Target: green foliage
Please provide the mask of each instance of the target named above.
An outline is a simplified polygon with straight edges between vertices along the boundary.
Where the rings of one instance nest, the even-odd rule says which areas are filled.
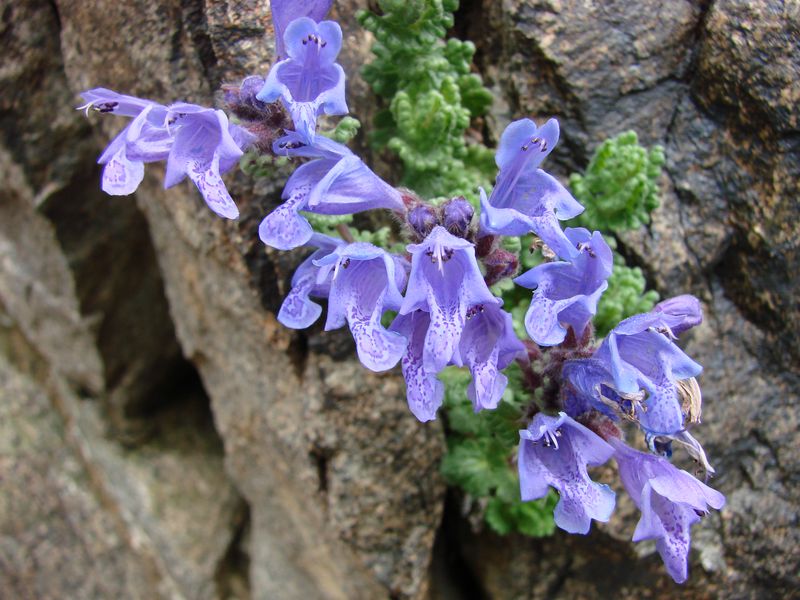
[[[445,33],[453,24],[453,12],[458,6],[457,0],[379,0],[380,15],[361,10],[357,17],[363,27],[375,35],[376,40],[372,49],[376,59],[364,68],[363,75],[377,95],[387,99],[389,108],[379,114],[370,140],[377,148],[387,147],[399,155],[404,167],[402,184],[426,198],[448,198],[462,194],[477,205],[477,186],[490,187],[495,173],[492,151],[479,144],[467,144],[464,134],[472,119],[485,113],[492,101],[491,93],[483,87],[480,77],[470,72],[470,65],[475,49],[473,43],[452,39],[444,40]]]
[[[315,230],[320,233],[334,237],[341,237],[338,227],[342,225],[346,226],[348,232],[356,242],[367,242],[387,249],[392,247],[392,233],[390,227],[384,226],[379,228],[374,231],[364,230],[360,230],[352,226],[353,219],[353,215],[325,215],[309,212],[301,211],[302,216],[306,218]]]
[[[646,282],[640,268],[626,266],[623,258],[615,252],[614,257],[614,266],[612,274],[608,281],[608,288],[599,301],[597,311],[594,320],[596,335],[604,336],[623,319],[636,314],[649,311],[659,299],[658,293],[653,290],[645,291]]]
[[[657,182],[665,159],[662,146],[655,146],[648,150],[639,145],[636,133],[631,130],[603,142],[596,151],[583,175],[575,173],[570,176],[570,186],[574,195],[587,209],[577,219],[579,224],[588,228],[606,231],[619,231],[636,228],[649,222],[649,213],[659,205]]]
[[[540,501],[522,502],[519,495],[519,482],[515,464],[515,455],[519,440],[519,429],[524,426],[523,413],[530,397],[522,390],[520,370],[514,365],[507,370],[510,384],[497,410],[475,413],[465,393],[471,377],[467,371],[448,368],[439,375],[445,384],[445,407],[450,434],[448,438],[448,452],[442,463],[442,472],[448,482],[461,488],[473,497],[486,499],[485,521],[498,533],[505,534],[516,531],[533,536],[551,535],[554,528],[552,513],[557,497],[553,493]]]
[[[340,225],[346,225],[349,229],[349,225],[353,220],[353,215],[325,215],[302,211],[299,213],[307,219],[315,231],[329,236],[340,237],[337,227]]]
[[[508,501],[498,495],[490,499],[486,508],[485,519],[490,526],[498,533],[505,534],[516,531],[532,537],[543,537],[552,535],[555,529],[555,525],[552,515],[559,496],[551,490],[544,498],[532,502]],[[519,486],[518,481],[514,480],[515,493],[519,495]]]
[[[341,119],[333,130],[329,131],[321,131],[322,134],[341,144],[346,144],[355,137],[361,125],[360,121],[350,116],[346,116]]]
[[[277,171],[288,163],[288,159],[284,157],[276,157],[265,154],[260,154],[256,149],[251,149],[244,153],[239,162],[240,169],[247,175],[254,179],[265,179],[272,178]]]

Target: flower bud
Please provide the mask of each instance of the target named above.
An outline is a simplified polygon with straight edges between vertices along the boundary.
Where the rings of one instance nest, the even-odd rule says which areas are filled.
[[[474,212],[472,205],[463,197],[458,197],[450,200],[445,203],[442,208],[443,214],[443,225],[450,233],[458,237],[465,238],[469,229]]]
[[[429,205],[425,204],[418,204],[407,213],[407,222],[411,230],[421,239],[425,238],[435,226],[439,224],[439,220],[435,209]]]
[[[487,285],[491,286],[503,279],[515,275],[518,269],[519,263],[517,255],[504,249],[498,248],[482,260],[486,270],[485,280]]]
[[[269,113],[269,105],[257,99],[256,95],[262,88],[265,80],[259,76],[248,76],[242,82],[240,86],[230,85],[223,86],[224,96],[225,101],[235,115],[245,120],[256,121],[264,119]]]

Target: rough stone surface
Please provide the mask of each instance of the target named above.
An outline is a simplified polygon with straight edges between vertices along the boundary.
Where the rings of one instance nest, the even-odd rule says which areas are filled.
[[[115,438],[109,438],[97,403],[81,401],[62,386],[56,393],[66,414],[71,440],[77,447],[95,482],[117,509],[128,533],[140,549],[151,557],[162,579],[167,580],[186,598],[211,599],[219,597],[231,574],[222,572],[234,566],[225,564],[235,536],[244,524],[246,513],[244,503],[224,472],[222,445],[214,429],[205,394],[195,374],[190,372],[169,390],[170,398],[149,415],[151,430],[149,438],[133,447],[122,447]]]
[[[697,430],[718,471],[714,485],[726,493],[729,505],[694,529],[690,583],[680,589],[665,575],[652,546],[628,543],[637,513],[623,502],[615,520],[584,538],[561,535],[539,541],[472,530],[437,474],[444,441],[438,424],[419,425],[408,413],[398,373],[372,374],[357,365],[348,332],[290,332],[274,316],[303,252],[268,252],[256,239],[257,222],[275,205],[288,168],[253,187],[241,173],[226,177],[243,215],[235,224],[214,218],[190,183],[163,192],[163,166],[151,164],[136,198],[108,198],[99,193],[97,155],[123,121],[75,112],[79,91],[100,85],[161,101],[220,102],[218,87],[269,67],[273,45],[268,3],[252,0],[0,1],[0,84],[0,354],[11,358],[12,368],[0,357],[0,527],[0,585],[15,597],[226,598],[403,598],[790,597],[799,586],[798,425],[800,314],[797,279],[800,71],[800,8],[796,2],[730,0],[694,1],[474,0],[462,3],[454,31],[478,45],[477,66],[497,98],[485,131],[491,143],[511,119],[559,117],[563,139],[548,163],[561,176],[584,166],[601,139],[632,127],[645,144],[660,143],[667,149],[662,201],[648,228],[620,235],[620,247],[662,295],[693,292],[704,301],[708,319],[688,340],[687,350],[703,364],[704,425]],[[368,58],[369,36],[357,28],[353,12],[368,2],[345,0],[333,9],[345,28],[343,57],[353,115],[367,123],[378,106],[356,70]]]
[[[46,392],[10,366],[5,358],[0,357],[0,500],[0,584],[4,596],[11,598],[151,598],[163,595],[168,591],[160,586],[152,565],[135,551],[121,526],[89,490],[89,475],[66,445],[63,427],[57,414],[53,411]]]

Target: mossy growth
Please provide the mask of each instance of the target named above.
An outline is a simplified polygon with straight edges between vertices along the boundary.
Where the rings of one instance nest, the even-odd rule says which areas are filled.
[[[400,157],[403,167],[402,184],[428,199],[464,196],[477,204],[477,187],[490,187],[495,171],[493,151],[480,144],[466,141],[465,134],[473,119],[485,113],[492,101],[491,93],[485,89],[479,76],[471,72],[470,67],[475,48],[472,43],[444,37],[453,24],[453,13],[458,7],[458,0],[378,0],[381,15],[362,10],[357,17],[362,26],[374,34],[376,40],[372,48],[375,58],[363,71],[363,76],[377,95],[385,99],[387,106],[378,116],[370,140],[377,148],[389,148]]]
[[[649,222],[651,211],[658,207],[658,179],[665,160],[663,147],[654,146],[648,150],[639,144],[637,134],[633,131],[627,131],[603,142],[595,152],[584,174],[574,173],[570,176],[569,184],[574,195],[587,209],[576,219],[577,223],[588,228],[606,231],[620,231],[637,228]]]

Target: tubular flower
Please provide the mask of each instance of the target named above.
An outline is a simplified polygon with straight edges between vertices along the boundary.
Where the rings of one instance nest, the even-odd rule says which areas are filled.
[[[347,114],[348,110],[345,98],[345,75],[341,66],[334,62],[341,48],[342,34],[340,26],[331,20],[317,23],[312,18],[302,17],[294,20],[286,27],[283,38],[288,57],[272,66],[264,86],[257,95],[258,99],[265,102],[273,102],[280,98],[292,117],[296,130],[308,144],[315,141],[316,121],[319,114],[338,115]]]
[[[489,198],[481,188],[481,235],[493,234],[519,236],[533,231],[562,258],[574,258],[578,252],[561,229],[558,221],[575,217],[584,209],[555,178],[538,168],[541,163],[557,144],[559,136],[558,122],[552,118],[539,129],[531,119],[523,119],[511,123],[502,134],[496,158],[499,171],[494,189]]]
[[[668,335],[657,330],[665,323],[659,313],[652,312],[627,318],[610,332],[594,356],[606,365],[612,377],[614,390],[622,396],[633,397],[643,389],[648,397],[640,401],[634,400],[633,407],[636,418],[647,433],[658,435],[672,435],[684,429],[684,414],[678,394],[677,380],[695,377],[702,372],[702,367],[686,355]]]
[[[278,314],[278,321],[288,328],[297,329],[303,329],[312,325],[321,315],[322,307],[311,301],[309,297],[327,298],[330,292],[332,274],[328,269],[323,272],[314,262],[326,256],[345,243],[343,240],[316,233],[310,237],[309,244],[318,248],[296,269],[291,282],[291,290],[284,300]]]
[[[165,188],[174,186],[188,176],[196,186],[211,209],[222,217],[236,219],[239,213],[220,176],[235,167],[245,148],[254,141],[254,137],[244,129],[230,123],[223,111],[185,103],[177,103],[166,107],[151,101],[123,95],[103,88],[96,88],[81,94],[87,103],[83,108],[132,117],[132,121],[109,145],[97,161],[104,166],[101,189],[112,195],[126,195],[135,192],[143,178],[145,163],[167,160]]]
[[[633,316],[624,320],[610,332],[592,358],[567,361],[561,373],[574,389],[591,398],[596,407],[615,407],[620,412],[635,418],[649,436],[673,436],[684,430],[686,413],[692,408],[681,401],[679,382],[700,375],[702,367],[686,355],[674,342],[673,327],[683,330],[689,322],[699,322],[700,317],[693,312],[687,313],[683,309],[690,301],[684,300],[679,304],[680,310],[670,300],[660,303],[661,309]]]
[[[502,301],[498,299],[494,303],[478,304],[467,310],[466,321],[452,361],[457,366],[468,366],[472,375],[472,380],[467,389],[467,395],[472,402],[475,411],[496,408],[509,381],[502,372],[515,358],[526,356],[525,346],[514,333],[511,315],[502,309]]]
[[[396,332],[386,330],[381,324],[381,317],[386,310],[398,310],[402,301],[400,290],[406,282],[406,262],[371,244],[358,242],[338,246],[329,254],[313,261],[320,269],[320,276],[327,280],[330,273],[330,287],[326,330],[336,329],[347,323],[355,340],[359,358],[364,366],[374,371],[384,371],[396,365],[406,349],[406,338]]]
[[[477,305],[493,304],[497,301],[486,285],[477,263],[473,244],[464,239],[453,236],[443,226],[436,226],[420,244],[409,245],[408,250],[412,256],[412,265],[406,294],[399,313],[405,315],[417,310],[422,310],[430,314],[430,325],[425,336],[422,360],[427,370],[438,372],[446,366],[454,355],[466,323],[468,310]]]
[[[550,346],[559,344],[565,339],[567,331],[565,325],[572,327],[579,338],[596,312],[598,300],[608,286],[607,279],[611,274],[613,259],[611,251],[599,232],[590,233],[584,228],[567,228],[565,232],[566,237],[579,252],[570,262],[549,262],[535,267],[514,280],[519,285],[536,290],[525,319],[526,331],[538,345]]]
[[[725,505],[725,496],[699,481],[686,471],[677,469],[665,459],[631,449],[622,442],[612,438],[610,442],[614,449],[622,483],[642,514],[633,536],[633,542],[655,538],[657,549],[671,577],[678,583],[685,582],[688,574],[688,557],[690,545],[690,527],[712,508],[719,510]]]
[[[316,159],[299,166],[289,179],[283,191],[284,202],[265,218],[259,226],[259,236],[265,244],[280,250],[288,250],[304,245],[312,236],[313,230],[308,221],[298,212],[302,210],[319,214],[334,215],[350,214],[377,208],[404,210],[401,194],[377,176],[356,156],[348,148],[329,139],[319,136],[313,145],[306,145],[298,134],[292,133],[277,141],[274,146],[275,153],[291,156],[310,157]]]
[[[527,429],[520,431],[520,444],[518,461],[521,495],[523,502],[545,497],[550,486],[558,491],[560,498],[554,512],[554,519],[557,526],[570,533],[588,534],[592,519],[604,522],[608,521],[615,505],[615,494],[608,486],[594,482],[588,477],[587,466],[604,464],[614,453],[614,449],[600,437],[562,412],[556,418],[538,412]]]

